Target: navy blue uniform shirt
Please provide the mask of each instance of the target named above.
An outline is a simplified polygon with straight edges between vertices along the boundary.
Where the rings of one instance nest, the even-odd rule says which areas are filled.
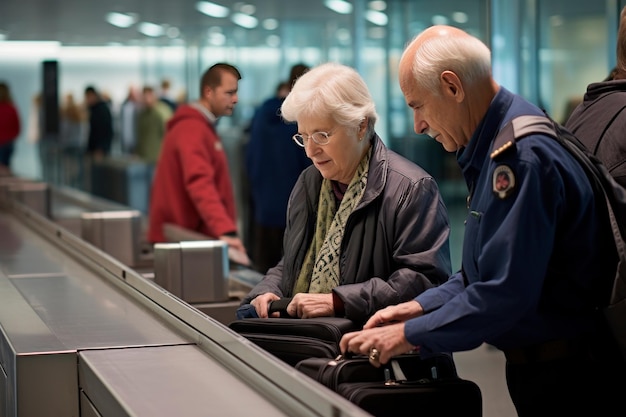
[[[405,335],[410,344],[421,346],[422,352],[461,351],[473,349],[485,341],[501,349],[526,346],[550,340],[579,338],[591,333],[595,325],[596,309],[599,280],[609,284],[615,273],[616,258],[611,232],[606,221],[605,208],[596,204],[591,187],[581,167],[556,140],[542,135],[528,135],[497,157],[491,158],[493,141],[501,128],[514,117],[525,114],[544,114],[539,108],[501,87],[465,149],[458,150],[457,158],[471,194],[466,223],[462,257],[463,272],[458,272],[447,282],[416,297],[427,314],[406,322]],[[603,290],[601,297],[608,298],[608,291]]]

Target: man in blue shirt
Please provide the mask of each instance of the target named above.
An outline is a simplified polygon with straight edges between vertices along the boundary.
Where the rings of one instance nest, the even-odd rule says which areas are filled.
[[[279,112],[281,106],[296,80],[310,68],[303,64],[295,64],[291,69],[286,92],[282,92],[278,89],[275,96],[266,100],[256,111],[250,127],[250,138],[246,148],[246,172],[249,185],[252,214],[251,235],[251,256],[258,271],[265,274],[269,268],[276,266],[283,256],[283,237],[285,230],[288,199],[300,173],[312,163],[303,150],[292,142],[292,137],[297,131],[297,125],[293,123],[286,123]]]
[[[459,29],[446,26],[432,26],[414,39],[403,53],[399,69],[400,87],[413,114],[415,131],[434,137],[448,152],[455,152],[470,192],[462,256],[462,269],[443,284],[419,295],[414,300],[380,310],[365,324],[365,330],[343,336],[341,350],[369,355],[375,367],[388,362],[390,357],[418,348],[423,356],[436,352],[453,352],[473,349],[486,342],[502,350],[507,358],[506,375],[509,391],[519,416],[562,415],[608,415],[609,410],[620,408],[620,390],[624,393],[624,363],[597,307],[607,303],[616,267],[617,258],[605,208],[594,197],[593,190],[583,170],[559,143],[548,136],[536,134],[495,144],[496,135],[510,120],[519,115],[543,115],[539,108],[498,85],[492,78],[490,52],[482,42]]]

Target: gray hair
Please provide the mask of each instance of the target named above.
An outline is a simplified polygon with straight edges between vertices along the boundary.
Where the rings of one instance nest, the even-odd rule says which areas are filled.
[[[437,36],[427,40],[416,50],[411,69],[412,73],[417,84],[432,94],[439,95],[440,91],[439,77],[441,73],[447,70],[455,73],[464,84],[471,85],[478,81],[487,79],[491,77],[491,53],[488,47],[477,38],[470,36]]]
[[[367,139],[373,135],[375,123],[378,117],[373,100],[365,82],[355,69],[336,63],[325,63],[314,68],[299,77],[281,107],[281,115],[287,122],[295,122],[302,118],[313,117],[330,117],[338,124],[342,126],[357,129],[364,118],[368,118],[368,125],[366,133]]]

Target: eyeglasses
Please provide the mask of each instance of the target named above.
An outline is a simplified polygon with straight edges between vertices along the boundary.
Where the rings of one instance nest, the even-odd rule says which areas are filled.
[[[314,133],[310,135],[303,135],[299,133],[294,134],[292,138],[296,144],[302,147],[305,147],[309,139],[311,139],[317,144],[322,146],[328,144],[332,135],[332,132],[325,132],[319,131]]]

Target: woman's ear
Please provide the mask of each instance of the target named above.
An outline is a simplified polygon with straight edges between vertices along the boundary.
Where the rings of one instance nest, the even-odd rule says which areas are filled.
[[[368,117],[363,117],[359,125],[358,136],[359,138],[363,138],[367,130],[369,119]]]

